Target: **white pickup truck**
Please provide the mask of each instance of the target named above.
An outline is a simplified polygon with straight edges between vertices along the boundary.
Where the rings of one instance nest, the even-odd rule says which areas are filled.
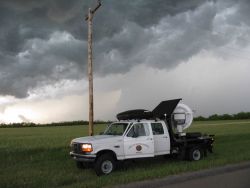
[[[213,135],[203,135],[200,133],[185,133],[182,131],[192,123],[192,112],[186,105],[178,104],[181,99],[173,99],[175,100],[164,101],[157,106],[152,112],[145,110],[132,110],[121,113],[117,115],[118,121],[113,123],[108,126],[102,135],[77,138],[71,141],[71,147],[70,156],[75,160],[79,168],[83,168],[89,163],[93,164],[95,171],[97,175],[109,174],[114,170],[118,161],[133,159],[138,158],[153,157],[161,155],[177,155],[182,159],[199,160],[208,153],[207,151],[212,152]]]

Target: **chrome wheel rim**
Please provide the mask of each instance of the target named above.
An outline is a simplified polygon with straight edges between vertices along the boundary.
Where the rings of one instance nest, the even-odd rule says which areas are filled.
[[[113,165],[111,161],[107,160],[103,162],[101,166],[102,172],[105,174],[110,174],[108,173],[112,172],[113,168]]]
[[[193,158],[195,161],[200,160],[201,155],[200,150],[197,149],[193,151]]]

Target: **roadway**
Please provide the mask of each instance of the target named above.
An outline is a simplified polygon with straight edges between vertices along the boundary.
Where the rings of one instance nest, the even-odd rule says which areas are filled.
[[[216,188],[250,188],[250,162],[246,162],[241,164],[227,165],[222,167],[194,172],[187,173],[178,175],[169,176],[165,178],[156,180],[137,182],[125,185],[120,185],[119,188],[192,188],[196,187],[209,188],[213,187]]]

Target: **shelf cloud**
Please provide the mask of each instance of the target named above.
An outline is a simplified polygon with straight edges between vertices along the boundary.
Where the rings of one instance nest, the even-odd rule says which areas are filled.
[[[102,8],[96,14],[94,20],[94,47],[95,75],[102,76],[113,74],[122,74],[127,72],[137,65],[143,64],[158,69],[172,69],[182,62],[187,60],[203,50],[213,50],[233,42],[240,46],[244,46],[246,38],[249,39],[249,22],[250,7],[248,1],[225,1],[221,0],[215,1],[188,0],[184,1],[160,0],[153,1],[149,0],[127,1],[104,0]],[[87,25],[84,20],[84,15],[87,11],[88,6],[94,6],[94,2],[77,0],[73,1],[64,0],[50,1],[26,0],[21,2],[17,0],[0,1],[0,38],[1,42],[0,51],[0,95],[10,95],[19,98],[26,98],[31,90],[49,84],[53,84],[63,80],[80,80],[86,77],[86,50]]]
[[[247,86],[249,65],[250,34],[250,3],[246,0],[142,0],[130,1],[102,0],[102,6],[96,13],[94,19],[94,64],[95,88],[98,103],[103,105],[97,105],[97,118],[108,119],[113,116],[112,112],[102,112],[104,107],[116,111],[126,109],[142,107],[149,109],[165,97],[185,97],[190,104],[202,114],[214,113],[215,109],[219,112],[236,112],[249,109],[249,105],[246,99],[250,92]],[[85,18],[88,8],[95,6],[95,0],[42,0],[2,0],[0,4],[0,109],[0,116],[10,117],[14,108],[23,108],[27,106],[46,115],[46,105],[61,104],[66,107],[70,103],[75,104],[68,109],[78,108],[78,112],[74,116],[65,109],[61,113],[62,107],[55,108],[59,115],[56,120],[73,117],[81,119],[87,102],[87,25]],[[16,119],[23,121],[33,121],[30,110],[24,114],[18,111]],[[47,121],[54,120],[47,116],[42,116]],[[109,97],[115,100],[107,103]],[[85,99],[81,103],[75,101]],[[152,85],[150,90],[148,84]],[[149,97],[151,102],[147,103]],[[230,105],[226,101],[231,101]]]

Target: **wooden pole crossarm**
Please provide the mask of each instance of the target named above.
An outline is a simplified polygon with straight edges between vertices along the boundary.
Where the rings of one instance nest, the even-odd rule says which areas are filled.
[[[91,14],[93,14],[100,8],[102,4],[101,5],[101,0],[98,0],[97,3],[96,7],[92,10],[90,10]],[[85,21],[86,21],[90,18],[89,17],[87,14],[85,17]]]

